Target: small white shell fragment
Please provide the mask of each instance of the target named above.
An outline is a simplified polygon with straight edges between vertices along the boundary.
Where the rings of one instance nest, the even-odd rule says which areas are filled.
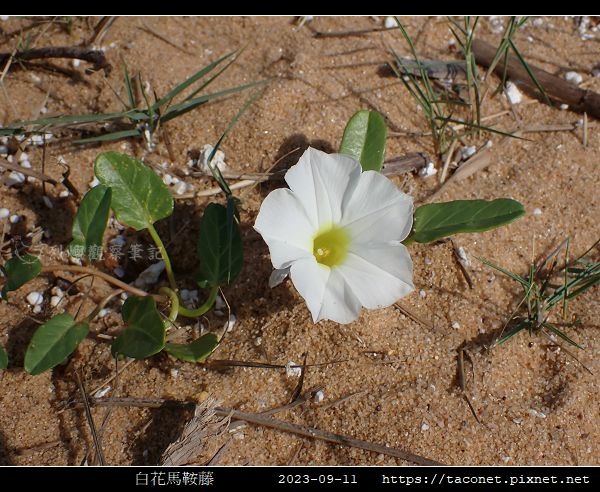
[[[48,196],[44,195],[42,198],[44,204],[47,208],[52,209],[54,208],[54,205],[52,201]]]
[[[317,404],[322,403],[324,399],[324,392],[323,390],[319,390],[315,392],[313,396],[312,401]]]
[[[271,289],[279,285],[286,279],[290,272],[290,268],[286,268],[284,269],[277,269],[273,270],[269,278],[268,284]]]
[[[466,252],[462,246],[457,248],[457,253],[460,259],[466,262],[469,262],[469,259]]]
[[[227,333],[232,331],[237,320],[236,316],[233,314],[232,313],[229,317],[229,318],[225,325]]]
[[[78,68],[80,66],[81,60],[76,58],[72,59],[72,65],[74,68]]]
[[[61,296],[64,294],[63,290],[59,287],[58,286],[54,286],[51,290],[51,294],[54,296]]]
[[[70,194],[69,190],[63,190],[59,193],[59,197],[61,198],[65,198],[69,197]]]
[[[105,396],[111,389],[111,387],[110,385],[100,389],[94,394],[94,398],[101,398]]]
[[[420,290],[419,292],[419,296],[420,298],[424,298],[428,295],[427,294],[425,290]]]
[[[508,100],[512,105],[516,105],[522,102],[523,97],[520,91],[516,85],[512,81],[508,81],[505,87],[505,94]]]
[[[4,219],[9,217],[10,215],[10,210],[7,208],[3,208],[5,207],[1,208],[0,209],[0,219]]]
[[[172,176],[171,179],[171,183],[174,185],[178,184],[181,180],[177,177],[176,176]]]
[[[30,73],[30,77],[33,82],[35,83],[39,83],[41,82],[41,78],[35,74],[34,73]]]
[[[538,216],[542,215],[542,210],[539,208],[534,208],[534,210],[532,212],[534,216]]]
[[[569,105],[564,103],[559,106],[559,108],[562,110],[567,110],[569,107]]]
[[[35,306],[39,305],[43,303],[43,296],[40,292],[34,291],[30,293],[29,293],[26,298],[27,301],[30,305]]]
[[[61,300],[61,298],[60,296],[52,295],[50,301],[50,305],[53,307],[57,307]]]
[[[394,17],[390,16],[389,16],[385,18],[384,23],[385,28],[390,29],[396,27],[398,25]]]
[[[10,187],[16,185],[21,184],[25,182],[25,175],[22,173],[15,171],[11,171],[6,181],[6,185]]]
[[[144,289],[152,286],[157,282],[159,277],[165,268],[165,264],[163,260],[151,265],[142,272],[139,275],[134,282],[134,286]]]
[[[88,184],[90,188],[92,188],[100,184],[100,182],[96,176],[94,176],[94,178]]]
[[[427,422],[423,421],[421,425],[421,431],[424,432],[428,431],[430,429],[430,425]]]
[[[582,75],[577,72],[573,71],[567,71],[564,76],[567,81],[575,84],[578,85],[583,81],[583,79]]]
[[[434,165],[433,162],[429,162],[426,166],[421,168],[419,171],[419,176],[426,178],[430,177],[436,174],[437,170]]]
[[[530,415],[540,418],[546,418],[546,416],[544,413],[532,408],[531,407],[528,411]]]
[[[169,174],[164,174],[162,179],[164,184],[168,186],[169,185],[171,185],[173,181],[173,177]]]
[[[460,323],[457,321],[453,321],[451,326],[452,326],[453,329],[460,329]]]
[[[69,262],[74,265],[78,265],[81,266],[82,264],[82,262],[80,258],[72,257],[74,256],[69,256]]]
[[[262,337],[259,336],[255,338],[253,344],[257,347],[261,345],[262,343]]]
[[[125,273],[124,269],[122,267],[118,267],[114,269],[113,272],[116,276],[120,278],[124,277]]]
[[[39,314],[40,313],[42,309],[41,305],[37,305],[33,307],[33,311],[35,314]]]
[[[213,150],[213,146],[209,144],[205,144],[201,150],[199,159],[197,164],[200,168],[201,171],[207,174],[211,174],[211,170],[208,161],[209,157]],[[217,167],[220,171],[224,171],[227,166],[225,162],[225,154],[221,150],[217,150],[212,160],[211,164]]]
[[[23,168],[27,169],[31,169],[32,167],[31,162],[30,164],[29,160],[25,160],[21,162],[20,161],[20,166]]]
[[[120,298],[123,300],[126,300],[129,296],[130,295],[126,292],[124,292],[120,294]]]
[[[181,181],[174,185],[174,190],[177,195],[181,195],[185,194],[188,188],[188,187],[187,183]]]
[[[9,220],[12,225],[13,224],[19,223],[21,220],[21,216],[16,214],[14,214],[9,217]]]
[[[177,378],[177,377],[179,374],[179,370],[176,368],[172,368],[170,371],[170,376],[173,378]]]
[[[122,235],[117,235],[111,240],[110,241],[110,245],[120,247],[124,246],[127,242],[126,238]]]
[[[467,146],[469,147],[464,147],[461,152],[462,160],[466,160],[470,157],[475,154],[477,150],[477,146]]]
[[[24,161],[29,161],[29,157],[27,153],[23,152],[22,152],[19,157],[18,160],[20,163],[26,162]],[[26,167],[28,166],[23,166]]]
[[[290,360],[286,365],[286,375],[288,378],[295,377],[300,377],[302,370],[295,362]]]
[[[102,308],[98,313],[97,317],[99,318],[103,318],[105,317],[113,311],[109,308]]]

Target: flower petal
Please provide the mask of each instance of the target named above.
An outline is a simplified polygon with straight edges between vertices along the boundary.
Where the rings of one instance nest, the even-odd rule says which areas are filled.
[[[371,309],[389,306],[415,289],[412,280],[412,261],[406,247],[401,244],[387,244],[371,243],[364,245],[353,245],[343,265],[337,268],[340,274],[364,307]]]
[[[361,307],[361,303],[346,283],[337,269],[331,269],[319,264],[314,258],[296,261],[291,268],[291,278],[294,285],[300,294],[305,300],[315,323],[321,320],[328,319],[344,324],[357,320]]]
[[[403,193],[387,178],[379,173],[372,171],[362,173],[352,193],[346,197],[343,207],[343,214],[340,225],[347,228],[350,232],[353,241],[363,243],[374,241],[382,242],[403,240],[411,230],[413,218],[413,200],[411,196]]]
[[[361,170],[360,164],[351,157],[339,154],[327,154],[313,148],[309,147],[300,158],[297,164],[291,167],[285,175],[285,179],[291,189],[303,205],[314,228],[315,232],[320,228],[340,221],[342,214],[342,203],[346,192],[348,188],[352,189],[360,176]]]
[[[288,276],[290,272],[290,267],[286,268],[280,269],[274,269],[271,274],[269,278],[268,284],[271,289],[281,284]]]
[[[255,222],[254,227],[262,236],[269,248],[272,263],[275,269],[287,268],[295,260],[301,258],[312,257],[312,240],[314,231],[303,207],[295,195],[289,189],[279,189],[270,193],[263,202]]]

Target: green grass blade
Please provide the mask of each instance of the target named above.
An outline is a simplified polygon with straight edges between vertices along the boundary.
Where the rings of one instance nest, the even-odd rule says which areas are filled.
[[[141,134],[140,130],[136,129],[126,130],[115,132],[110,133],[98,136],[90,137],[79,139],[74,141],[75,144],[86,144],[102,142],[111,141],[127,138],[140,136]]]

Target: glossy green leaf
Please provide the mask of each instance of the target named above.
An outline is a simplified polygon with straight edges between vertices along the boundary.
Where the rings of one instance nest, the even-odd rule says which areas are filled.
[[[5,369],[8,367],[8,355],[4,348],[0,345],[0,370]]]
[[[37,257],[29,254],[15,256],[9,260],[0,268],[5,277],[5,283],[1,293],[2,299],[7,299],[8,292],[16,290],[27,282],[38,276],[42,267],[41,263]]]
[[[235,217],[234,206],[226,207],[220,204],[212,203],[206,207],[200,227],[198,246],[198,252],[200,260],[200,269],[196,279],[202,288],[228,285],[238,276],[242,268],[243,259],[241,235]]]
[[[102,153],[96,158],[95,167],[95,174],[103,185],[112,188],[112,198],[111,205],[119,222],[126,224],[137,230],[142,230],[147,228],[155,222],[172,214],[174,203],[170,191],[155,172],[140,161],[130,156],[111,151]]]
[[[422,243],[427,243],[459,233],[470,233],[486,231],[512,222],[526,213],[521,203],[514,200],[502,198],[490,201],[482,200],[460,200],[448,202],[423,205],[417,208],[414,214],[414,221],[413,230],[408,240]]]
[[[62,313],[52,318],[38,328],[34,334],[28,347],[25,356],[24,365],[25,369],[29,374],[36,375],[54,367],[64,361],[68,356],[72,354],[81,341],[87,336],[89,329],[88,324],[84,323],[76,323],[71,315],[67,313]]]
[[[72,228],[72,234],[73,238],[69,246],[69,251],[72,256],[78,258],[85,255],[92,261],[98,260],[101,256],[101,251],[104,234],[109,216],[112,193],[111,189],[103,185],[98,185],[87,192],[84,196],[77,211]]]
[[[112,345],[112,351],[113,355],[119,354],[138,359],[146,358],[161,351],[165,345],[165,327],[153,298],[149,296],[139,297],[134,297],[127,298],[122,309],[122,315],[127,326],[115,340]]]
[[[340,149],[340,153],[352,156],[359,161],[364,171],[371,170],[380,171],[383,165],[387,132],[385,122],[381,114],[375,111],[362,110],[354,114],[347,124],[344,132]]]
[[[219,344],[217,336],[212,333],[208,333],[189,344],[182,344],[168,343],[164,346],[166,351],[178,359],[187,362],[204,362],[209,357]]]

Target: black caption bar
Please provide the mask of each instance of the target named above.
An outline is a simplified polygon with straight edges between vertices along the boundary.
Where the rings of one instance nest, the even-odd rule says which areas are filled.
[[[600,468],[596,467],[136,467],[5,467],[0,469],[3,486],[13,485],[12,491],[26,483],[28,487],[59,485],[62,491],[94,485],[94,489],[104,489],[133,490],[141,492],[156,492],[164,490],[229,491],[257,490],[261,491],[342,490],[348,491],[371,490],[437,490],[477,491],[500,490],[573,491],[600,490]]]

